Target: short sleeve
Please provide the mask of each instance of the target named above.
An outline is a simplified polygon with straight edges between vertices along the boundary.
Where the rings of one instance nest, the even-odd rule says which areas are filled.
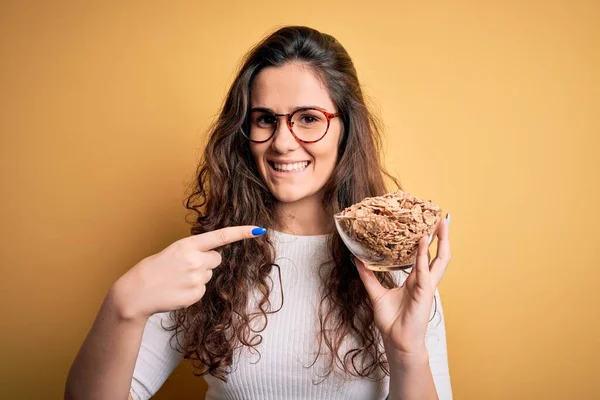
[[[167,327],[172,325],[173,323],[168,312],[155,314],[149,318],[144,330],[140,350],[136,362],[131,385],[131,395],[134,400],[145,400],[150,398],[156,393],[183,358],[182,354],[173,348],[172,344],[176,344],[172,340],[174,332],[165,330],[163,326]]]
[[[449,371],[446,337],[445,322],[441,300],[438,289],[435,290],[435,299],[428,328],[426,335],[426,345],[429,355],[429,362],[437,392],[440,400],[450,400],[453,398]],[[406,272],[400,271],[393,273],[397,283],[402,284],[408,276]]]

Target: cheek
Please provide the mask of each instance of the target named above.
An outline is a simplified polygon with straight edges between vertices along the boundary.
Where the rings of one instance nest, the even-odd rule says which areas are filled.
[[[337,158],[340,140],[341,135],[337,132],[329,132],[334,134],[330,135],[328,134],[321,142],[316,144],[323,144],[314,150],[313,155],[316,160],[320,160],[324,167],[331,169],[335,165]]]
[[[321,180],[325,181],[328,179],[335,167],[337,159],[337,147],[332,147],[334,148],[323,149],[319,151],[313,151],[311,154],[315,161],[315,172],[320,179],[317,180]]]
[[[249,145],[251,154],[253,159],[257,165],[258,166],[260,166],[260,160],[263,158],[264,150],[260,144],[253,144],[253,143]]]

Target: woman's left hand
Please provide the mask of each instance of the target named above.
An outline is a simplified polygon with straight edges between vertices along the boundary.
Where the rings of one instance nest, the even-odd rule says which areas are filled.
[[[394,352],[393,356],[404,357],[426,354],[425,337],[431,313],[435,291],[441,280],[450,261],[449,224],[449,215],[439,223],[436,234],[438,241],[437,255],[431,263],[428,251],[429,241],[425,236],[419,243],[416,264],[401,287],[390,289],[384,288],[378,280],[373,271],[366,269],[363,263],[354,257],[359,274],[373,303],[375,323],[381,334],[387,353]],[[388,354],[388,359],[393,355]]]

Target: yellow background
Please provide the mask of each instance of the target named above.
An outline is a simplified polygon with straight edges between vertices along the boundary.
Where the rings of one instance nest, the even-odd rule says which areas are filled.
[[[241,56],[268,31],[285,24],[305,24],[335,35],[351,53],[366,91],[386,124],[386,163],[410,192],[433,199],[452,213],[453,261],[441,288],[446,313],[451,374],[456,399],[599,399],[600,354],[598,213],[600,86],[600,5],[592,1],[313,2],[140,2],[136,4],[43,1],[2,3],[0,10],[1,293],[0,396],[9,399],[61,399],[66,373],[111,283],[135,263],[189,233],[182,202],[185,185],[192,177],[205,130],[217,112]],[[184,365],[176,370],[156,398],[202,398],[205,386]]]

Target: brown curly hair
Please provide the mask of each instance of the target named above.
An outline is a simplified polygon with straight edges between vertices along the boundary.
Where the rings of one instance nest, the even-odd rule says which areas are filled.
[[[209,138],[190,194],[184,204],[195,216],[191,231],[194,235],[228,226],[253,225],[274,228],[276,200],[261,179],[242,131],[246,126],[252,80],[265,67],[295,62],[308,66],[325,84],[340,114],[343,129],[335,169],[324,187],[322,204],[329,216],[369,196],[383,195],[386,191],[385,176],[399,189],[399,182],[384,170],[380,156],[381,143],[380,124],[367,107],[352,60],[339,42],[332,36],[307,27],[289,26],[280,29],[267,36],[246,55],[224,102],[220,114],[209,130]],[[262,341],[261,333],[268,321],[268,314],[274,313],[269,300],[272,268],[280,268],[275,262],[274,245],[266,235],[249,241],[241,241],[221,248],[222,262],[207,285],[204,297],[192,306],[172,312],[174,337],[178,338],[178,350],[191,360],[196,375],[210,374],[225,381],[233,359],[234,350],[242,345],[255,349]],[[381,336],[374,324],[372,304],[347,249],[334,230],[328,238],[332,261],[320,269],[322,289],[318,315],[320,323],[317,358],[323,345],[328,348],[329,358],[324,376],[330,375],[336,365],[345,372],[354,376],[371,377],[379,370],[389,375],[388,363],[380,345]],[[262,296],[255,310],[247,310],[251,291],[257,288]],[[338,353],[346,337],[352,337],[358,345],[343,355]],[[377,275],[386,288],[396,287],[391,273],[381,273]],[[254,330],[250,324],[256,317],[264,320],[263,329]]]

